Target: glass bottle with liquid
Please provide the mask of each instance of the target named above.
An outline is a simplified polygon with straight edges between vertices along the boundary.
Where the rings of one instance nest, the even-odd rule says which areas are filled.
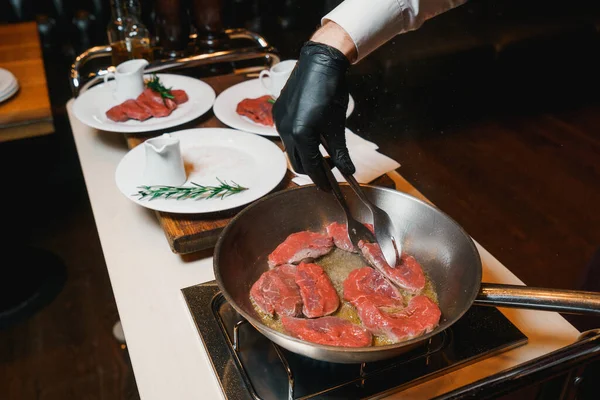
[[[155,6],[155,25],[158,47],[160,47],[163,58],[177,58],[185,55],[190,42],[190,22],[187,8],[188,4],[188,0],[156,0],[154,4]]]
[[[108,39],[112,49],[112,61],[115,66],[125,61],[133,59],[145,59],[149,61],[153,60],[153,54],[150,41],[150,33],[141,20],[141,8],[139,0],[111,0],[112,16],[112,20],[109,24],[107,31]]]
[[[196,45],[198,52],[208,52],[229,49],[229,37],[225,34],[222,21],[223,9],[223,0],[192,0],[192,11],[194,23],[197,31]]]

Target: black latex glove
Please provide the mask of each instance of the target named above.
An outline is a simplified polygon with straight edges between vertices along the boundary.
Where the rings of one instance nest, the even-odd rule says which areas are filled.
[[[330,150],[330,156],[335,166],[344,173],[351,174],[355,173],[355,168],[349,156],[345,141],[345,123],[349,96],[346,80],[346,73],[350,65],[349,61],[339,50],[321,43],[307,42],[301,50],[298,62],[287,83],[273,107],[274,122],[283,141],[292,166],[296,172],[308,174],[316,185],[328,191],[330,186],[326,176],[319,147],[321,134],[325,139]]]

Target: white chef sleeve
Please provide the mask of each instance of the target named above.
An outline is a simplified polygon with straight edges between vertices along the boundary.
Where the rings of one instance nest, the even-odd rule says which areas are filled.
[[[354,42],[358,53],[357,62],[375,50],[396,35],[419,28],[424,21],[466,2],[466,0],[345,0],[322,19],[322,24],[328,21],[332,21],[338,24],[347,32]]]

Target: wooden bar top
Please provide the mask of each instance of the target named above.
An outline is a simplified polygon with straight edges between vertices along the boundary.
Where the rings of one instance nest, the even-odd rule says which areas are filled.
[[[9,70],[17,79],[20,87],[18,92],[11,98],[0,104],[0,142],[49,134],[54,132],[52,115],[40,42],[36,22],[0,25],[0,67]]]

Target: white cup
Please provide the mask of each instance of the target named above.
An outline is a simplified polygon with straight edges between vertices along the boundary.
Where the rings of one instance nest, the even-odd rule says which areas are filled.
[[[110,72],[104,76],[104,82],[106,83],[109,78],[114,77],[115,81],[113,91],[113,96],[119,101],[123,101],[136,98],[143,92],[145,87],[144,82],[144,68],[150,63],[143,59],[136,59],[124,62],[118,65],[114,73]]]
[[[286,60],[275,65],[269,70],[262,70],[259,76],[259,80],[262,87],[267,90],[268,93],[275,98],[279,96],[282,90],[290,76],[298,60]],[[268,77],[268,81],[264,80]]]

